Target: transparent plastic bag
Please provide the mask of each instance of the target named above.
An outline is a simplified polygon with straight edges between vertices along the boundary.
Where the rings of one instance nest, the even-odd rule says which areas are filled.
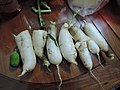
[[[84,17],[87,15],[88,15],[92,14],[100,9],[104,6],[110,1],[108,0],[67,0],[70,7],[73,11],[75,11],[79,9],[80,9],[80,10],[79,14]]]

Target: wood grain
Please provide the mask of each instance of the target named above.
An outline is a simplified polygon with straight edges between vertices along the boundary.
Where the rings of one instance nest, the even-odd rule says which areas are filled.
[[[120,16],[120,12],[118,11],[120,8],[115,1],[111,1],[110,4],[109,4],[103,8],[103,9],[99,11],[100,15],[103,17],[106,22],[112,29],[118,38],[119,40],[120,38],[120,32],[119,27],[120,29],[120,22],[119,24],[120,19],[119,14]],[[108,9],[109,6],[109,11]],[[113,4],[112,5],[112,3],[113,3]],[[115,17],[115,15],[116,15],[116,16]]]

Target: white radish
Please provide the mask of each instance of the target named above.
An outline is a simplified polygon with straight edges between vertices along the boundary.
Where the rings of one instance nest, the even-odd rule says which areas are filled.
[[[92,51],[93,54],[97,54],[99,63],[102,67],[104,67],[101,62],[99,52],[100,54],[100,49],[96,43],[92,40],[89,40],[87,43],[88,47],[91,53]]]
[[[86,42],[80,42],[78,41],[75,45],[79,53],[79,56],[84,66],[89,70],[91,75],[92,75],[102,88],[104,90],[104,89],[101,83],[92,72],[92,69],[93,65],[90,53],[87,47],[87,46]]]
[[[104,89],[101,83],[92,72],[91,70],[92,70],[93,65],[90,53],[88,49],[89,48],[91,52],[95,53],[96,54],[97,52],[99,57],[99,50],[100,52],[99,48],[96,43],[82,32],[82,30],[75,26],[72,26],[69,31],[71,31],[71,35],[72,33],[74,40],[75,38],[76,44],[75,45],[79,53],[79,56],[81,60],[84,65],[90,72],[90,73],[96,80],[102,88],[104,90]],[[101,62],[100,63],[101,65]]]
[[[59,39],[58,39],[60,47],[60,49],[64,58],[69,62],[77,65],[76,59],[77,55],[77,51],[76,51],[74,43],[71,35],[68,30],[68,28],[69,28],[67,23],[64,23],[64,25],[62,25],[59,35]]]
[[[87,47],[87,46],[86,42],[79,42],[79,41],[75,44],[77,49],[79,53],[79,56],[83,63],[85,67],[89,70],[91,70],[93,66],[93,65],[90,53]]]
[[[112,59],[114,59],[114,54],[112,53],[108,53],[109,51],[108,45],[104,38],[102,36],[98,31],[94,25],[90,23],[89,23],[84,20],[85,25],[84,26],[84,31],[88,36],[94,40],[102,51],[107,52],[105,53],[109,55],[106,56],[108,56]]]
[[[46,56],[44,54],[44,49],[46,42],[47,35],[47,31],[41,30],[34,30],[32,34],[33,44],[34,49],[35,53],[39,58],[43,60],[43,64],[50,72],[50,69],[48,67],[50,66],[50,62],[48,61]]]
[[[14,35],[15,36],[15,40],[17,44],[18,48],[20,52],[21,57],[23,64],[23,70],[21,74],[18,76],[23,76],[26,72],[30,72],[31,71],[35,68],[36,64],[36,58],[33,48],[31,37],[28,31],[29,30],[26,30],[22,32],[16,36]]]
[[[48,31],[47,43],[46,44],[47,54],[48,58],[51,63],[56,65],[57,66],[58,74],[60,81],[61,81],[59,85],[59,90],[60,90],[60,86],[62,85],[62,81],[59,68],[59,65],[62,61],[62,57],[58,44],[56,39],[57,35],[56,34],[57,32],[56,23],[51,21],[50,24],[50,29]]]
[[[36,55],[40,58],[44,57],[43,56],[44,48],[46,42],[47,32],[48,31],[40,30],[34,30],[32,36],[33,41],[33,45]]]
[[[103,67],[102,63],[101,65],[100,55],[99,57],[100,50],[97,44],[89,37],[85,35],[81,29],[76,26],[72,26],[69,30],[73,37],[75,41],[86,42],[87,46],[87,47],[90,51],[91,52],[94,54],[97,54],[99,62],[99,64]]]

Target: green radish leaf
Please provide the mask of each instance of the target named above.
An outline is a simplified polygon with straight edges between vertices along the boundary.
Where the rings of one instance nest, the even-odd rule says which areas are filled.
[[[51,34],[48,34],[49,37],[54,41],[56,46],[58,47],[58,46],[57,42]]]
[[[19,53],[16,51],[14,51],[10,56],[10,65],[13,67],[17,67],[19,65],[20,61]]]
[[[44,69],[49,70],[47,71],[51,72],[50,68],[46,65],[44,63],[43,65]]]
[[[41,59],[43,60],[43,64],[42,64],[44,68],[45,69],[46,69],[50,72],[52,71],[49,69],[50,63],[48,59],[44,54]]]

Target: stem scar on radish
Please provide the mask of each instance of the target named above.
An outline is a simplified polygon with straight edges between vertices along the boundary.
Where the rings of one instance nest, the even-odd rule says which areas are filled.
[[[57,40],[57,34],[56,36],[57,32],[56,23],[51,21],[50,22],[50,26],[49,24],[50,29],[48,31],[49,36],[47,38],[46,48],[47,50],[47,55],[49,60],[52,64],[56,65],[58,74],[60,81],[60,83],[58,89],[60,90],[60,88],[62,84],[62,79],[60,74],[59,65],[62,61],[62,57],[59,46],[56,45],[58,45]]]
[[[23,70],[21,74],[20,73],[19,77],[22,76],[27,72],[31,71],[35,68],[36,64],[36,58],[33,48],[31,37],[28,30],[24,30],[26,31],[22,31],[20,34],[16,35],[18,36],[14,35],[17,46],[20,52],[21,57],[23,64]]]
[[[95,41],[101,50],[105,52],[106,56],[108,56],[112,61],[114,58],[114,54],[109,51],[109,48],[107,43],[100,33],[98,31],[94,25],[85,21],[86,20],[83,20],[84,24],[84,30],[83,31],[91,38]]]

